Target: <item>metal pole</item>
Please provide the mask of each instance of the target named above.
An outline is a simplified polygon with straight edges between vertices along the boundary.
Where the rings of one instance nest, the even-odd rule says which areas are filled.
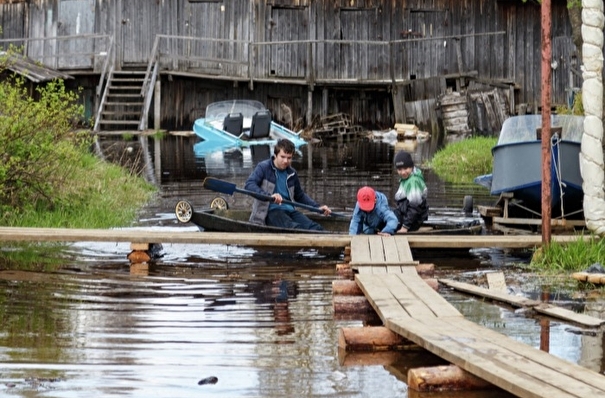
[[[542,244],[549,245],[551,238],[551,131],[551,126],[550,122],[551,114],[551,58],[552,54],[551,37],[551,0],[543,0],[541,6],[542,42],[541,85],[542,121],[541,150],[542,148],[542,185],[541,189],[542,211]]]

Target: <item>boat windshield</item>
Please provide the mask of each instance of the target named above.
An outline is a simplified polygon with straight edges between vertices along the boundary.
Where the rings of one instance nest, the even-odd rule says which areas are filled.
[[[537,129],[542,128],[542,115],[531,115],[513,116],[504,121],[498,140],[498,145],[537,140]],[[551,115],[551,128],[562,127],[562,132],[560,136],[562,140],[580,142],[583,132],[583,116],[565,115]]]
[[[228,101],[222,101],[213,103],[207,106],[205,117],[207,121],[223,120],[229,113],[242,113],[245,119],[251,119],[254,114],[260,110],[266,109],[264,105],[261,102],[252,100],[230,100]]]

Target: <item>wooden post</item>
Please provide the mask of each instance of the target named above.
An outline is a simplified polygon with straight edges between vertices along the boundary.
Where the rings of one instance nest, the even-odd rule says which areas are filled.
[[[542,156],[542,185],[541,189],[542,199],[542,244],[549,245],[551,238],[551,182],[551,126],[550,122],[551,112],[550,108],[551,104],[551,84],[552,80],[551,67],[552,48],[551,41],[551,31],[552,27],[551,14],[551,0],[542,0],[541,9],[542,43],[541,84],[542,126],[541,148]]]
[[[156,81],[154,89],[155,89],[154,98],[154,130],[161,130],[161,82],[159,78]]]

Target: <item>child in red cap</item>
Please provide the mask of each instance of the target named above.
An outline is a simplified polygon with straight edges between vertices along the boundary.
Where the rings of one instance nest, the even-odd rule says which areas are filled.
[[[398,222],[397,218],[389,206],[387,197],[382,193],[376,191],[370,187],[364,186],[358,190],[357,197],[357,201],[350,224],[349,235],[367,234],[392,235],[396,232]]]

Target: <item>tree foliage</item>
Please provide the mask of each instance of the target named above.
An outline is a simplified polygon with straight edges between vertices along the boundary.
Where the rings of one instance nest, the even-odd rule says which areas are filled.
[[[82,119],[83,106],[78,103],[78,93],[66,89],[62,80],[56,80],[39,86],[28,92],[28,85],[23,77],[12,75],[0,82],[0,211],[0,217],[8,211],[21,211],[25,209],[51,209],[62,201],[77,200],[78,194],[70,191],[70,174],[81,158],[81,146],[87,144],[87,134],[78,135],[74,133],[75,122]],[[5,59],[0,61],[0,71],[4,69],[1,65],[5,65]]]

